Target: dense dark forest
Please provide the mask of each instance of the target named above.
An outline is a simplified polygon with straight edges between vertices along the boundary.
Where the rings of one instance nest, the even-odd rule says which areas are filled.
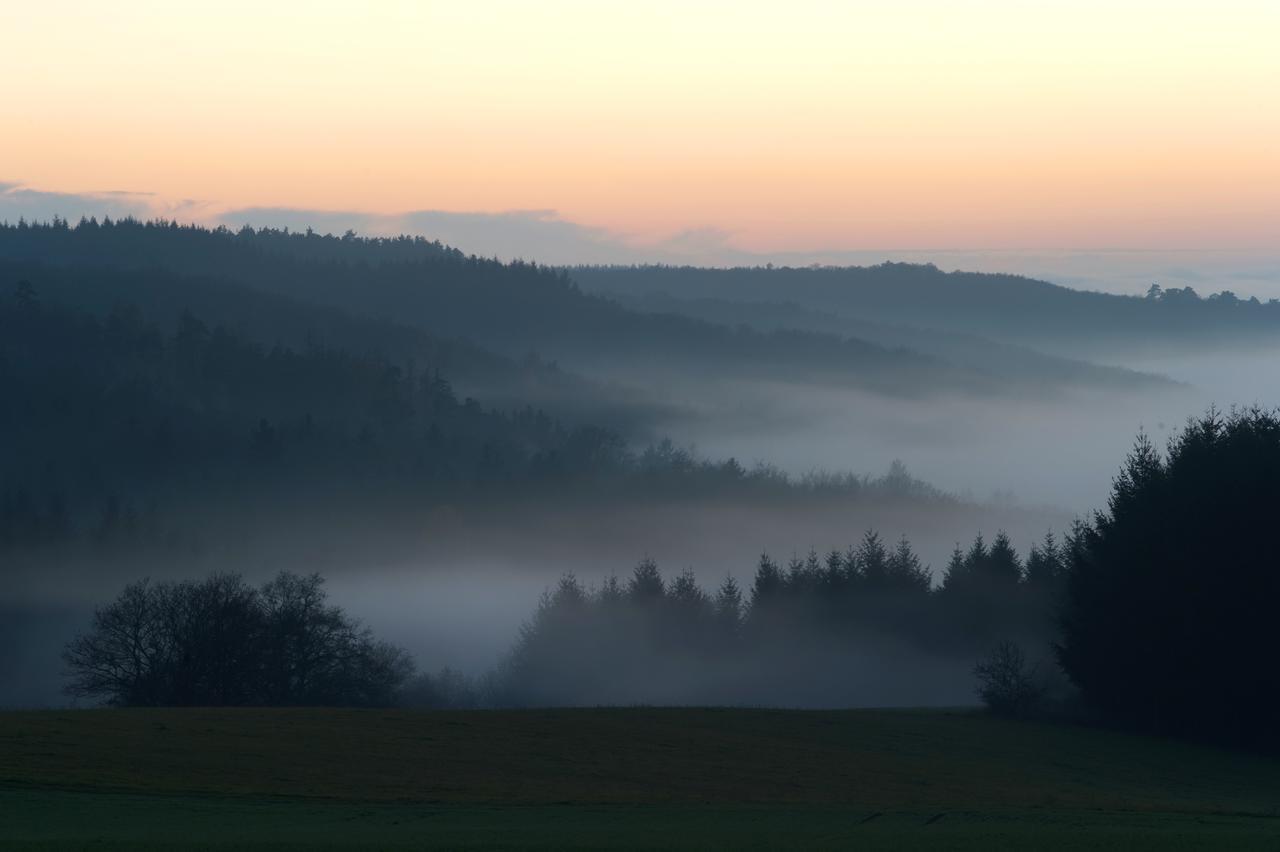
[[[861,320],[977,335],[997,341],[1083,352],[1101,347],[1111,351],[1154,349],[1185,349],[1189,344],[1250,345],[1275,342],[1280,335],[1280,302],[1238,298],[1228,290],[1203,298],[1189,287],[1164,289],[1154,283],[1144,298],[1076,290],[1021,276],[941,270],[930,264],[887,263],[869,267],[738,267],[730,269],[663,266],[575,267],[571,274],[587,291],[608,294],[664,293],[682,300],[706,299],[753,302],[792,302],[803,308]]]
[[[712,495],[783,497],[815,493],[886,494],[936,501],[944,496],[899,470],[884,478],[818,475],[795,480],[765,465],[747,469],[734,460],[708,462],[664,440],[637,452],[617,433],[599,426],[569,426],[533,407],[501,412],[455,392],[446,374],[428,363],[399,364],[377,354],[359,354],[315,344],[300,348],[263,346],[185,312],[171,329],[144,321],[132,305],[119,305],[102,317],[42,301],[39,291],[26,280],[0,299],[0,395],[5,401],[1,455],[0,547],[30,546],[88,539],[102,546],[167,541],[175,505],[198,509],[215,503],[338,505],[351,512],[376,512],[390,504],[576,494],[627,498]]]
[[[650,435],[653,419],[663,408],[637,392],[589,380],[527,351],[519,358],[504,356],[461,337],[435,335],[407,323],[369,317],[201,275],[187,275],[158,267],[70,266],[0,261],[3,289],[11,292],[24,280],[40,304],[80,309],[103,320],[125,308],[140,320],[170,329],[189,313],[211,327],[223,327],[249,342],[269,348],[304,350],[320,347],[379,357],[402,365],[423,364],[446,373],[461,396],[474,396],[506,408],[532,405],[568,422],[603,425],[634,438]]]
[[[1050,371],[1031,382],[1013,375],[1002,376],[895,345],[884,346],[851,336],[788,328],[760,330],[743,325],[726,325],[682,315],[631,310],[609,298],[583,291],[567,272],[522,262],[506,263],[469,256],[421,238],[380,239],[246,228],[236,231],[127,220],[98,222],[0,225],[0,260],[15,264],[0,271],[41,283],[36,263],[100,273],[106,268],[150,275],[157,269],[255,290],[405,324],[451,338],[463,338],[518,359],[532,352],[602,377],[611,368],[626,376],[676,370],[679,374],[836,384],[897,396],[946,391],[997,395],[1064,380]],[[1100,368],[1070,381],[1102,379],[1104,384],[1151,383],[1152,377]]]
[[[1280,411],[1253,408],[1222,414],[1214,410],[1188,423],[1163,452],[1142,436],[1117,477],[1106,509],[1084,528],[1068,580],[1062,613],[1061,664],[1090,706],[1105,717],[1135,727],[1273,749],[1280,747],[1274,716],[1280,699],[1275,603],[1280,596],[1280,558],[1273,535],[1280,499]]]

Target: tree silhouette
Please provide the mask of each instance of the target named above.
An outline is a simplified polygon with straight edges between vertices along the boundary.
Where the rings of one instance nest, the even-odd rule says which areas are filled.
[[[327,604],[321,578],[281,574],[260,588],[249,586],[238,575],[218,574],[199,582],[131,584],[110,604],[96,610],[89,630],[69,643],[63,655],[71,676],[69,693],[122,706],[190,706],[318,704],[329,705],[384,706],[392,704],[414,667],[404,651],[378,641],[339,609]]]
[[[1280,503],[1280,420],[1274,412],[1254,408],[1223,415],[1213,410],[1189,423],[1162,454],[1141,434],[1115,481],[1106,511],[1073,532],[1059,655],[1062,666],[1092,707],[1114,719],[1157,730],[1255,743],[1277,740],[1272,718],[1280,693],[1280,672],[1274,664],[1277,642],[1273,624],[1280,583],[1273,530]]]
[[[651,603],[661,600],[665,592],[665,587],[663,579],[655,561],[646,557],[636,565],[628,585],[628,596],[633,602],[642,603]]]
[[[991,653],[974,667],[974,674],[978,681],[978,696],[986,707],[997,715],[1025,717],[1034,713],[1042,696],[1042,691],[1035,682],[1035,672],[1028,667],[1024,653],[1015,643],[1006,640],[998,643]]]

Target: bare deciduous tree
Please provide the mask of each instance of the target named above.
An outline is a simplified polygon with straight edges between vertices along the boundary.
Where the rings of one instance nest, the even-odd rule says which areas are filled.
[[[977,695],[991,712],[1004,716],[1025,717],[1034,713],[1041,700],[1043,691],[1035,682],[1035,671],[1028,667],[1024,653],[1015,643],[1007,640],[998,643],[989,656],[975,665],[974,674],[978,680]]]

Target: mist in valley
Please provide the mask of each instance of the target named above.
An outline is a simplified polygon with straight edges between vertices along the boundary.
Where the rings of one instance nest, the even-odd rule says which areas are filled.
[[[773,384],[686,388],[680,415],[660,422],[658,429],[680,437],[714,457],[734,456],[745,464],[764,459],[796,474],[828,468],[872,471],[889,459],[901,459],[914,475],[950,493],[982,502],[1041,507],[1074,516],[1101,507],[1119,463],[1141,430],[1161,445],[1191,417],[1213,407],[1252,406],[1272,407],[1280,402],[1280,380],[1273,366],[1280,350],[1134,359],[1125,366],[1168,376],[1180,384],[1153,390],[1125,392],[1082,389],[1010,399],[941,394],[920,398],[893,398],[816,386]]]
[[[0,264],[19,285],[5,307],[15,330],[42,321],[52,331],[11,344],[12,390],[46,407],[48,422],[14,419],[5,496],[13,546],[5,548],[0,706],[63,705],[61,649],[129,582],[191,580],[230,571],[257,585],[282,572],[324,575],[329,598],[432,674],[447,666],[477,685],[509,665],[544,597],[571,576],[592,601],[652,559],[668,586],[688,571],[709,600],[732,578],[750,612],[762,554],[787,567],[800,586],[832,552],[851,553],[871,530],[891,546],[904,539],[939,588],[958,553],[1003,534],[1023,562],[1050,532],[1062,542],[1075,521],[1104,506],[1112,479],[1141,429],[1158,444],[1210,406],[1280,404],[1268,306],[1241,307],[1242,340],[1223,340],[1235,321],[1213,305],[1084,300],[1031,281],[1034,291],[1074,305],[1083,329],[1044,319],[1054,345],[1034,350],[1016,323],[1039,310],[1020,302],[1012,319],[999,315],[1010,282],[960,279],[994,317],[975,330],[935,309],[904,325],[905,306],[882,300],[865,318],[850,314],[844,291],[822,278],[815,303],[756,270],[748,277],[758,302],[734,301],[733,279],[709,301],[645,303],[644,291],[598,296],[561,271],[477,260],[425,241],[380,242],[261,232],[153,231],[127,224],[101,234],[78,228],[0,234]],[[1000,636],[965,627],[964,642],[929,624],[958,622],[925,598],[901,626],[862,612],[866,627],[823,643],[783,631],[745,657],[700,658],[678,645],[618,646],[607,676],[535,700],[567,703],[738,703],[791,706],[955,705],[973,702],[972,661]],[[1203,307],[1219,330],[1180,347],[1152,312],[1165,311],[1177,327]],[[1049,661],[1051,614],[1036,630],[1012,620],[1035,660]],[[1110,311],[1142,317],[1132,338],[1101,339],[1089,316],[1120,325]],[[933,283],[937,270],[856,270],[876,288],[882,274]],[[56,383],[76,388],[84,414],[68,417]],[[867,572],[861,556],[833,573],[856,585]],[[136,266],[136,246],[151,243],[162,267]],[[94,417],[110,428],[83,433]]]
[[[889,399],[816,387],[771,385],[688,388],[688,395],[669,400],[683,413],[658,428],[713,458],[733,458],[748,466],[765,459],[797,476],[824,470],[875,470],[893,459],[950,495],[936,501],[813,499],[782,507],[771,501],[657,499],[612,507],[572,501],[436,507],[393,529],[357,534],[322,529],[305,517],[283,524],[279,534],[257,536],[248,547],[233,543],[234,523],[198,556],[111,560],[12,560],[8,566],[4,703],[22,706],[63,704],[60,648],[87,625],[92,610],[140,576],[186,580],[231,569],[258,583],[281,571],[324,574],[331,597],[382,637],[408,650],[425,672],[449,667],[480,678],[508,654],[543,592],[569,573],[590,587],[627,575],[642,557],[652,557],[668,575],[689,569],[709,588],[732,576],[746,589],[762,552],[782,560],[847,548],[873,529],[891,541],[906,536],[939,582],[949,554],[977,534],[1006,531],[1022,555],[1049,530],[1062,534],[1074,518],[1102,505],[1117,467],[1141,426],[1159,441],[1189,413],[1220,400],[1197,385],[1137,398],[1083,394],[1072,400]],[[838,652],[838,663],[807,658],[815,673],[841,671],[840,683],[814,691],[797,690],[795,683],[741,687],[742,671],[697,669],[667,685],[647,680],[615,698],[624,703],[745,703],[814,706],[955,705],[972,701],[971,660],[925,653],[888,635],[874,645],[862,643]],[[1265,387],[1266,359],[1223,358],[1224,376],[1242,387]],[[1242,371],[1251,367],[1259,383],[1251,385]]]

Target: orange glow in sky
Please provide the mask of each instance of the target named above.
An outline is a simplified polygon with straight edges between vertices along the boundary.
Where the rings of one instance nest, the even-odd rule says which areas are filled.
[[[612,2],[160,3],[19,4],[4,11],[5,47],[0,53],[0,178],[55,191],[131,190],[221,207],[273,206],[362,211],[554,209],[566,218],[649,240],[698,226],[721,229],[744,249],[1108,247],[1257,248],[1275,243],[1280,219],[1280,2],[1056,2],[811,2]]]

